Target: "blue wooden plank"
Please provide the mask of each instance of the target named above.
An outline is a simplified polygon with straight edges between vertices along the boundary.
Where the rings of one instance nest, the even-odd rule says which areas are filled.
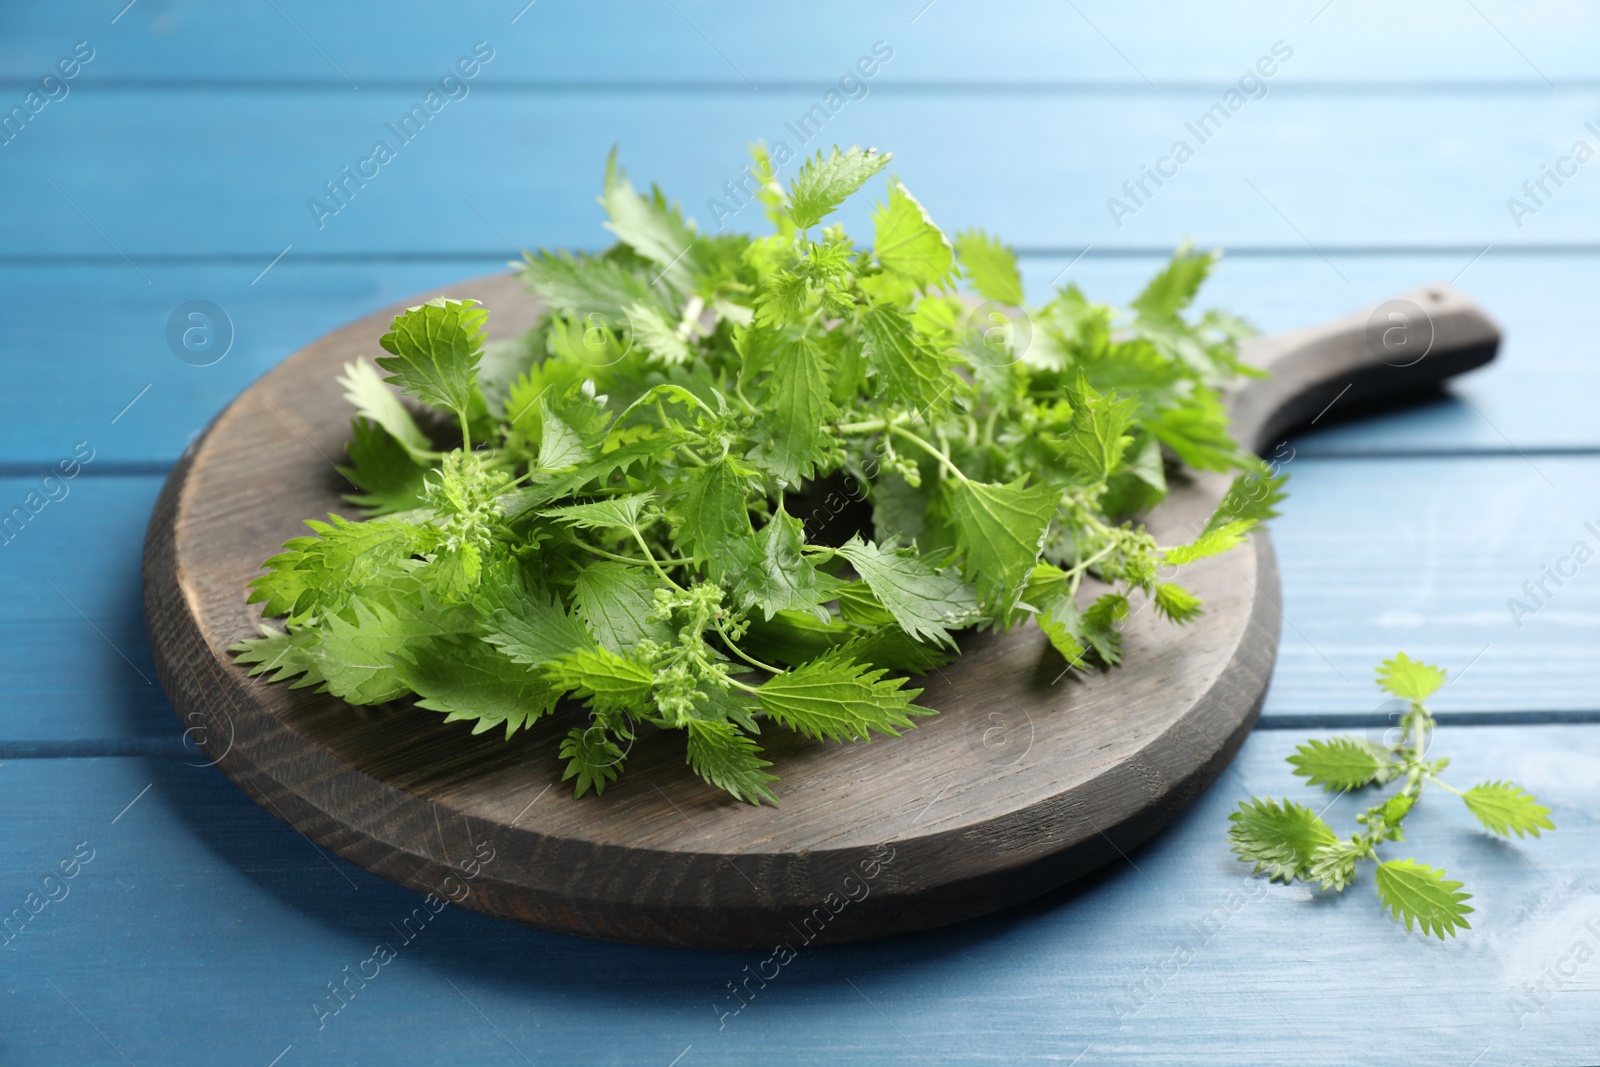
[[[0,317],[0,351],[30,354],[7,365],[3,376],[10,394],[32,398],[0,426],[0,464],[52,464],[77,441],[90,439],[108,462],[158,465],[172,462],[193,435],[240,390],[293,350],[344,322],[423,290],[499,269],[504,261],[493,256],[463,261],[299,263],[287,257],[253,285],[265,262],[200,263],[142,267],[152,284],[120,262],[92,266],[0,267],[0,281],[18,307],[39,310]],[[1453,385],[1451,399],[1311,435],[1295,444],[1306,455],[1572,449],[1600,447],[1600,427],[1590,415],[1590,398],[1600,392],[1600,364],[1592,331],[1569,311],[1587,299],[1593,257],[1512,257],[1490,252],[1459,281],[1506,327],[1506,343],[1500,362]],[[1342,257],[1337,262],[1344,281],[1321,258],[1236,256],[1225,258],[1205,293],[1205,302],[1244,314],[1264,330],[1290,329],[1333,318],[1421,285],[1457,276],[1472,257],[1467,255]],[[1054,284],[1076,283],[1098,299],[1127,301],[1162,261],[1157,257],[1100,259],[1092,254],[1079,261],[1052,256],[1023,262],[1028,291],[1041,300]],[[234,326],[233,349],[213,366],[196,367],[175,357],[165,334],[174,309],[195,298],[221,305]],[[71,316],[44,310],[73,305]]]
[[[41,466],[32,477],[0,477],[5,525],[0,532],[0,582],[8,593],[0,602],[0,642],[7,685],[0,706],[0,737],[16,751],[28,751],[28,743],[142,739],[181,743],[182,729],[161,691],[146,643],[139,574],[144,528],[162,480],[159,476],[108,477],[96,469],[107,458],[90,444],[92,460],[71,479]],[[62,456],[70,461],[74,451],[69,444]]]
[[[1399,462],[1291,459],[1291,498],[1274,527],[1284,588],[1282,647],[1265,712],[1267,721],[1292,722],[1303,716],[1334,714],[1383,717],[1371,671],[1378,661],[1399,649],[1450,669],[1453,681],[1436,699],[1441,712],[1600,713],[1600,677],[1587,650],[1600,610],[1600,569],[1584,565],[1600,552],[1600,461],[1593,457],[1515,456],[1471,459],[1424,458]]]
[[[218,773],[164,759],[24,760],[0,765],[0,808],[33,813],[0,838],[0,905],[24,908],[59,862],[93,849],[61,898],[34,915],[7,947],[0,1043],[7,1063],[271,1063],[412,1063],[781,1064],[1064,1063],[1371,1064],[1378,1055],[1429,1063],[1582,1063],[1600,1057],[1592,960],[1556,988],[1546,968],[1572,970],[1578,941],[1596,951],[1600,727],[1463,728],[1440,731],[1434,749],[1455,759],[1447,776],[1458,785],[1509,773],[1551,805],[1558,832],[1511,845],[1485,839],[1453,798],[1432,794],[1408,823],[1408,841],[1384,852],[1444,866],[1474,893],[1473,929],[1445,944],[1404,932],[1379,912],[1368,871],[1344,897],[1314,901],[1304,888],[1265,887],[1228,854],[1225,815],[1250,791],[1289,796],[1322,807],[1322,794],[1299,786],[1281,759],[1301,737],[1287,732],[1256,733],[1231,771],[1165,834],[1080,888],[949,930],[850,947],[797,949],[739,1013],[728,985],[761,970],[769,952],[691,952],[578,941],[447,908],[404,938],[397,930],[422,900],[321,852],[235,791]],[[384,943],[396,953],[326,1019],[313,1007]],[[1337,799],[1326,817],[1347,829],[1357,802]],[[937,782],[905,782],[908,803],[925,804]],[[1549,992],[1529,1000],[1523,984],[1541,981]]]
[[[4,372],[7,394],[30,398],[0,430],[0,462],[16,467],[54,464],[79,441],[89,440],[104,464],[169,464],[227,402],[292,351],[347,321],[449,281],[504,268],[504,259],[494,260],[302,265],[282,262],[254,283],[267,262],[145,268],[142,276],[126,266],[0,269],[12,285],[11,296],[33,312],[8,314],[0,322],[0,350],[29,356],[8,360]],[[180,328],[190,325],[180,308],[199,299],[221,307],[210,349],[198,355],[169,339],[169,327],[176,313]],[[231,326],[232,345],[217,362],[226,333]]]
[[[583,79],[689,79],[745,87],[790,79],[826,80],[837,75],[877,38],[891,41],[902,76],[933,80],[1107,80],[1138,87],[1186,79],[1231,80],[1276,38],[1299,47],[1297,77],[1379,80],[1449,77],[1542,83],[1594,76],[1586,41],[1594,37],[1597,16],[1590,9],[1532,7],[1486,0],[1474,7],[1435,0],[1396,7],[1369,0],[1284,5],[1261,0],[1203,7],[1178,3],[1120,5],[1104,0],[1065,6],[1042,0],[997,4],[966,0],[905,0],[869,5],[829,2],[750,5],[721,0],[540,2],[524,10],[525,1],[319,5],[308,0],[280,0],[274,5],[208,5],[195,0],[137,4],[111,25],[126,1],[82,0],[5,10],[0,66],[10,77],[37,75],[65,44],[90,36],[108,49],[85,78],[125,77],[207,79],[267,76],[357,82],[432,78],[473,39],[488,39],[498,48],[491,78]]]
[[[1600,718],[1600,664],[1589,652],[1595,620],[1600,618],[1600,570],[1579,564],[1572,547],[1580,540],[1600,556],[1600,507],[1600,459],[1592,457],[1496,457],[1391,461],[1309,458],[1286,452],[1292,495],[1273,531],[1282,571],[1284,624],[1279,662],[1262,721],[1279,726],[1314,721],[1381,726],[1388,712],[1371,680],[1375,663],[1401,649],[1447,667],[1457,679],[1437,698],[1440,713],[1472,719]],[[71,483],[69,497],[47,505],[0,553],[0,634],[10,686],[0,708],[0,746],[23,753],[42,743],[178,743],[182,729],[153,685],[138,594],[137,562],[144,522],[161,480],[158,476],[104,477],[88,473]],[[3,477],[0,499],[21,503],[35,480]],[[1544,568],[1574,572],[1555,584]]]
[[[793,90],[722,96],[670,91],[523,98],[485,94],[447,105],[407,142],[388,130],[420,98],[416,91],[269,93],[219,89],[199,93],[84,92],[40,113],[7,148],[0,217],[11,256],[71,255],[248,254],[264,264],[290,244],[296,256],[342,252],[488,252],[525,244],[585,246],[604,243],[596,197],[604,157],[614,144],[635,177],[657,180],[711,230],[753,140],[782,141],[795,151],[857,141],[896,151],[895,169],[949,230],[981,225],[1024,247],[1167,248],[1181,240],[1310,250],[1343,246],[1558,244],[1600,241],[1600,185],[1584,169],[1558,189],[1548,181],[1536,212],[1514,220],[1506,202],[1584,138],[1592,151],[1600,138],[1584,127],[1600,115],[1600,92],[1555,93],[1533,105],[1522,93],[1426,95],[1397,108],[1385,97],[1268,96],[1247,106],[1203,144],[1186,127],[1216,102],[1216,92],[1191,91],[1148,97],[1023,98],[874,96],[844,107],[805,140],[788,131],[816,100]],[[868,234],[869,195],[853,197],[841,216],[853,229]],[[1140,167],[1163,166],[1173,175],[1158,189]],[[1179,139],[1196,153],[1180,167],[1169,156]],[[380,166],[373,146],[381,140],[394,157]],[[751,208],[730,224],[748,228]],[[338,201],[324,189],[345,181]],[[1144,179],[1143,193],[1123,190]]]

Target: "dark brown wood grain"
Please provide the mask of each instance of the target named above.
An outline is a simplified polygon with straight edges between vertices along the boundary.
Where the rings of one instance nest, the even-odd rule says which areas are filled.
[[[780,808],[741,805],[688,773],[678,736],[642,735],[628,755],[626,773],[600,798],[573,799],[554,753],[570,718],[562,712],[508,742],[402,704],[356,709],[328,696],[247,677],[225,650],[258,630],[259,609],[245,604],[246,583],[306,518],[348,511],[339,474],[351,411],[334,381],[343,362],[371,358],[397,307],[353,323],[299,351],[239,396],[182,457],[160,497],[146,534],[144,586],[152,652],[172,706],[224,772],[274,814],[323,846],[388,879],[490,914],[574,934],[638,942],[748,947],[854,941],[944,925],[1038,895],[1122,856],[1165,825],[1222,772],[1256,719],[1274,665],[1280,624],[1277,564],[1265,532],[1231,553],[1185,566],[1182,581],[1206,601],[1202,623],[1179,628],[1138,610],[1125,625],[1125,666],[1063,677],[1061,661],[1034,627],[967,640],[959,661],[925,679],[921,703],[940,711],[904,737],[861,746],[813,742],[773,729],[761,739],[780,776]],[[1254,341],[1249,358],[1276,371],[1232,397],[1236,437],[1259,449],[1336,399],[1341,412],[1423,388],[1492,358],[1498,338],[1494,325],[1457,292],[1439,286],[1407,297],[1431,320],[1432,349],[1416,364],[1368,343],[1365,313],[1312,331]],[[1147,523],[1163,542],[1187,541],[1227,489],[1225,476],[1202,474],[1176,487]],[[492,338],[512,337],[534,323],[537,307],[511,276],[488,276],[440,290],[487,304]]]

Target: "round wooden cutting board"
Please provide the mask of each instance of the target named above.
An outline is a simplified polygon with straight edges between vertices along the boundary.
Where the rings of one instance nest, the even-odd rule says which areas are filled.
[[[166,692],[189,734],[244,791],[315,842],[392,881],[492,915],[579,935],[638,942],[749,947],[854,941],[944,925],[1038,895],[1126,854],[1169,822],[1222,772],[1256,719],[1273,668],[1280,624],[1278,574],[1269,536],[1183,568],[1183,580],[1207,605],[1202,622],[1179,628],[1138,609],[1126,622],[1124,666],[1063,676],[1062,662],[1034,626],[966,640],[960,660],[925,679],[920,703],[940,711],[903,737],[856,745],[813,742],[774,728],[762,736],[782,806],[755,808],[735,801],[690,774],[677,735],[642,734],[606,795],[575,800],[556,757],[557,740],[582,712],[559,712],[509,742],[401,703],[369,709],[246,676],[226,648],[258,632],[259,608],[246,605],[246,583],[307,518],[355,511],[339,497],[350,488],[338,474],[352,412],[335,380],[346,361],[372,358],[393,315],[434,295],[477,298],[488,307],[491,339],[511,338],[534,324],[538,306],[512,276],[468,280],[355,322],[305,347],[236,398],[184,455],[167,482],[148,526],[142,575],[152,651]],[[1235,437],[1260,452],[1335,403],[1330,419],[1423,389],[1494,358],[1498,330],[1464,295],[1438,285],[1324,327],[1252,341],[1247,356],[1274,376],[1248,384],[1230,399]],[[1147,523],[1163,543],[1187,542],[1224,494],[1228,478],[1204,474],[1176,487]]]

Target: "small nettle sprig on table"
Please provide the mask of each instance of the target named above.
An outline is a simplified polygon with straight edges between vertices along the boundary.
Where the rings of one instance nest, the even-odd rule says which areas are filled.
[[[928,713],[905,682],[951,661],[960,630],[1038,623],[1070,668],[1116,665],[1132,596],[1179,624],[1201,615],[1201,600],[1173,579],[1173,568],[1238,546],[1282,497],[1282,480],[1230,440],[1220,388],[1249,371],[1237,358],[1244,324],[1224,314],[1184,315],[1216,257],[1181,250],[1124,312],[1090,302],[1071,284],[1029,314],[1012,250],[976,230],[949,239],[898,180],[889,179],[868,252],[825,218],[888,164],[889,155],[855,148],[810,158],[786,189],[770,180],[758,192],[775,232],[763,237],[701,234],[659,190],[640,194],[611,159],[600,199],[618,242],[600,255],[540,252],[523,263],[523,277],[546,308],[534,330],[513,342],[485,343],[486,310],[470,300],[438,299],[404,312],[379,342],[387,356],[350,364],[341,380],[356,411],[345,471],[366,521],[330,516],[268,560],[249,597],[283,625],[235,647],[239,663],[364,706],[412,697],[418,706],[511,736],[573,699],[589,707],[558,748],[579,796],[615,781],[631,743],[644,728],[681,731],[692,772],[750,804],[777,801],[757,737],[772,726],[841,743],[897,735]],[[1240,472],[1228,497],[1189,545],[1162,546],[1136,522],[1184,468]],[[834,478],[865,486],[871,527],[825,541],[794,513]],[[976,315],[959,279],[987,300]],[[759,148],[756,172],[773,173]]]
[[[1405,840],[1401,824],[1414,809],[1428,783],[1455,794],[1488,831],[1506,838],[1555,829],[1548,808],[1510,781],[1487,781],[1462,792],[1437,776],[1449,763],[1448,758],[1426,759],[1434,721],[1424,703],[1445,681],[1445,670],[1412,660],[1402,651],[1376,668],[1380,688],[1408,703],[1398,739],[1390,746],[1352,735],[1308,742],[1287,759],[1297,776],[1338,794],[1400,781],[1400,789],[1355,817],[1362,829],[1342,839],[1315,812],[1293,801],[1251,798],[1230,816],[1229,838],[1237,855],[1271,880],[1313,882],[1320,890],[1342,892],[1355,880],[1359,862],[1375,860],[1375,880],[1380,901],[1397,921],[1441,938],[1471,926],[1464,916],[1473,911],[1461,882],[1447,879],[1445,871],[1410,859],[1379,860],[1378,847]]]

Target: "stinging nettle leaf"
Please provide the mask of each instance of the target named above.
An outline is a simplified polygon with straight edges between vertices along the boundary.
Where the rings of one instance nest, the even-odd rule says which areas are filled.
[[[814,739],[841,741],[870,741],[872,732],[894,736],[914,726],[911,716],[934,713],[910,703],[922,690],[902,688],[904,678],[884,678],[884,670],[872,670],[850,658],[848,649],[832,649],[806,664],[775,676],[757,689],[756,698],[768,715],[782,725]]]
[[[663,587],[646,568],[609,560],[601,560],[587,566],[579,572],[574,582],[573,597],[580,616],[597,642],[604,648],[624,656],[630,654],[641,640],[647,639],[658,644],[667,644],[673,640],[673,629],[665,622],[648,619],[655,606],[654,591]]]
[[[687,723],[687,762],[696,774],[709,783],[748,803],[759,806],[763,802],[777,805],[778,801],[768,785],[778,777],[764,771],[772,762],[761,758],[761,751],[755,741],[731,723],[690,719]]]
[[[1356,864],[1361,855],[1341,843],[1340,845],[1318,847],[1313,854],[1310,866],[1305,876],[1308,881],[1317,881],[1319,890],[1341,892],[1354,881]]]
[[[691,223],[684,219],[676,205],[669,205],[658,189],[648,198],[636,192],[617,162],[617,153],[614,148],[608,158],[600,203],[609,215],[605,227],[642,256],[658,265],[662,276],[679,290],[688,289],[692,280],[693,250],[698,237]]]
[[[1259,524],[1278,516],[1276,506],[1288,496],[1283,488],[1288,479],[1287,473],[1274,475],[1264,468],[1237,477],[1201,533],[1209,533],[1234,521],[1253,521]]]
[[[857,570],[877,600],[893,617],[896,623],[912,638],[954,646],[949,631],[975,625],[982,617],[974,590],[950,568],[938,568],[916,552],[898,550],[893,539],[881,546],[863,541],[857,535],[837,550]]]
[[[1357,789],[1369,784],[1386,782],[1392,775],[1392,764],[1387,751],[1363,738],[1337,737],[1325,740],[1313,740],[1298,747],[1295,755],[1287,758],[1296,775],[1307,779],[1308,784],[1323,786],[1325,790],[1342,792]]]
[[[364,417],[358,417],[352,424],[352,436],[346,447],[351,464],[337,469],[363,492],[343,494],[346,500],[364,508],[368,518],[415,509],[424,506],[425,479],[429,468],[417,462],[409,451],[386,430]]]
[[[1412,660],[1403,652],[1399,652],[1392,658],[1384,661],[1377,669],[1380,687],[1397,697],[1419,703],[1424,701],[1445,682],[1445,673],[1443,669]]]
[[[738,562],[736,595],[744,608],[759,608],[767,620],[780,611],[806,611],[825,622],[832,618],[825,604],[837,595],[844,582],[818,570],[801,552],[804,544],[800,520],[780,510],[758,533],[733,545],[731,555]]]
[[[1170,621],[1180,623],[1191,621],[1203,613],[1202,600],[1187,589],[1175,583],[1164,582],[1156,584],[1154,592],[1154,602],[1158,612]]]
[[[1416,925],[1425,933],[1444,939],[1447,935],[1454,937],[1457,929],[1470,929],[1470,924],[1463,916],[1476,910],[1464,903],[1471,895],[1458,891],[1464,883],[1447,880],[1444,871],[1407,859],[1380,863],[1376,871],[1376,882],[1381,902],[1409,932]]]
[[[1024,302],[1024,292],[1014,252],[998,239],[978,230],[968,230],[957,235],[955,248],[962,267],[980,294],[987,299],[1019,308]]]
[[[1150,281],[1142,292],[1131,301],[1131,306],[1143,317],[1158,320],[1170,320],[1190,304],[1215,263],[1221,258],[1217,252],[1196,253],[1186,247],[1180,249],[1168,265]]]
[[[611,529],[634,530],[639,528],[646,509],[654,499],[654,494],[646,492],[630,494],[598,501],[543,510],[539,514],[544,517],[567,523],[581,529]]]
[[[943,232],[935,225],[922,206],[897,179],[890,179],[888,203],[876,208],[873,215],[875,225],[874,256],[883,267],[922,289],[949,287],[955,268],[954,250]]]
[[[486,615],[481,627],[483,640],[497,647],[514,662],[530,667],[539,667],[575,651],[593,646],[594,642],[581,621],[567,612],[558,599],[545,591],[502,590],[484,599],[481,606]]]
[[[346,390],[344,398],[356,408],[358,415],[379,426],[415,460],[425,462],[435,455],[433,447],[399,397],[389,386],[371,363],[360,360],[346,364],[339,382]]]
[[[754,449],[749,457],[792,487],[813,476],[817,462],[827,454],[830,438],[827,424],[834,420],[837,411],[831,399],[831,370],[825,351],[808,338],[801,337],[779,346],[771,355],[771,369],[763,393],[770,439]]]
[[[626,753],[602,726],[594,725],[587,728],[577,727],[570,730],[560,746],[559,756],[569,762],[561,780],[565,781],[576,777],[574,797],[580,798],[592,788],[597,796],[602,795],[607,784],[615,780],[620,775],[620,765]]]
[[[1329,827],[1310,809],[1291,801],[1253,798],[1241,804],[1228,818],[1231,824],[1228,834],[1233,850],[1242,860],[1253,864],[1253,874],[1268,874],[1269,879],[1286,883],[1305,877],[1318,850],[1337,845],[1338,840]]]
[[[623,657],[604,648],[590,648],[574,651],[545,664],[545,669],[560,688],[588,701],[598,711],[639,712],[643,710],[654,679],[653,671],[638,661]]]
[[[873,148],[862,149],[856,145],[842,152],[835,145],[825,158],[820,151],[803,165],[791,184],[787,216],[798,229],[806,229],[818,223],[892,160],[892,154],[878,152]]]
[[[1225,552],[1242,543],[1246,535],[1254,525],[1254,520],[1241,519],[1229,522],[1222,526],[1205,531],[1191,544],[1168,549],[1163,556],[1168,564],[1181,565]]]
[[[1538,838],[1541,830],[1552,830],[1556,827],[1549,817],[1550,809],[1538,803],[1534,796],[1510,781],[1492,781],[1477,785],[1461,794],[1463,801],[1476,818],[1490,831],[1503,837],[1509,837],[1514,833],[1521,839],[1526,833]]]
[[[967,481],[954,483],[952,505],[958,543],[963,555],[963,574],[976,586],[979,602],[988,616],[1006,618],[1020,596],[1021,588],[1037,561],[1046,532],[1058,509],[1060,492],[1044,483],[1025,488],[1023,478],[1006,485]]]
[[[484,345],[484,321],[488,313],[474,300],[457,300],[441,297],[409,309],[394,319],[390,332],[380,337],[380,345],[393,355],[376,359],[378,366],[390,373],[386,380],[425,403],[457,412],[467,411],[477,391],[476,376]]]
[[[929,417],[947,407],[959,381],[952,372],[953,360],[936,350],[916,332],[908,319],[897,309],[887,306],[874,306],[863,314],[862,325],[867,361],[878,377],[887,401],[904,403],[924,417]]]
[[[1097,392],[1081,378],[1072,399],[1074,412],[1071,424],[1063,439],[1065,458],[1084,481],[1093,484],[1104,480],[1118,469],[1126,449],[1133,439],[1126,431],[1133,421],[1138,404],[1135,398],[1121,399],[1114,394]]]
[[[681,551],[708,565],[713,577],[719,577],[734,565],[737,546],[749,539],[753,531],[746,502],[755,489],[753,472],[729,455],[689,471],[684,478],[680,497],[672,510],[677,526],[674,539]]]
[[[493,645],[474,638],[455,637],[426,642],[399,660],[399,672],[406,686],[418,696],[417,706],[447,714],[446,722],[474,721],[474,735],[504,725],[506,738],[554,710],[562,691],[541,672],[531,671],[508,657]]]

